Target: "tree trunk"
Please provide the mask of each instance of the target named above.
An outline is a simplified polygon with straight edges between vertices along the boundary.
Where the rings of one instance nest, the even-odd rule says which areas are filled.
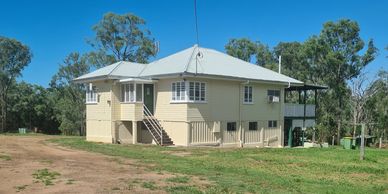
[[[357,122],[357,113],[356,115],[357,110],[358,109],[354,108],[353,119],[353,139],[355,140],[356,135],[356,131],[357,125],[356,126]]]
[[[1,133],[5,132],[6,124],[6,103],[4,99],[4,96],[1,96],[2,99],[1,100],[2,104],[1,102],[1,126],[0,133]]]
[[[337,145],[340,145],[340,137],[341,125],[341,121],[342,120],[338,119],[337,132]]]
[[[339,101],[338,108],[338,114],[337,112],[338,116],[337,131],[337,145],[340,145],[340,141],[341,129],[342,113],[343,109],[342,111],[342,96],[338,96],[338,103]]]
[[[365,124],[362,124],[361,133],[361,138],[360,153],[360,160],[364,160],[365,158],[365,141],[364,143],[365,139],[364,140],[365,136]]]

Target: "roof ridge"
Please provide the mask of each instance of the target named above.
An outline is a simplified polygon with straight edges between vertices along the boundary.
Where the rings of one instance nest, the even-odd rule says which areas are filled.
[[[151,63],[147,63],[145,64],[144,65],[144,66],[142,70],[141,70],[137,76],[140,77],[141,77],[141,75],[149,65]]]
[[[117,65],[115,65],[117,66],[113,68],[107,75],[108,76],[110,76],[113,72],[114,71],[121,65],[123,61],[119,61]]]
[[[191,54],[189,59],[183,70],[183,72],[187,72],[187,71],[192,60],[194,54],[196,50],[197,48],[198,50],[198,45],[196,44],[192,47],[193,49],[192,54]]]

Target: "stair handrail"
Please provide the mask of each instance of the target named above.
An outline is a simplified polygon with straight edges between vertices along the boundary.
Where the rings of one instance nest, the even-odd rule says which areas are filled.
[[[161,136],[160,137],[160,145],[163,145],[163,131],[161,126],[159,122],[155,122],[158,121],[152,114],[149,110],[145,104],[143,104],[144,111],[143,111],[146,117],[145,118],[152,126],[155,130],[156,128],[157,135]],[[146,124],[147,129],[149,130],[156,140],[158,140],[157,139],[152,133]],[[152,119],[149,119],[150,118]]]
[[[144,112],[146,116],[146,119],[153,129],[156,131],[157,135],[161,137],[161,139],[162,139],[162,134],[160,127],[155,121],[154,118],[148,108],[144,105],[144,110],[145,110]],[[150,128],[146,125],[147,128],[151,133],[157,142],[158,143],[161,145],[162,145],[162,141],[162,140],[161,141],[161,142],[158,142],[157,139],[153,134],[153,133]],[[152,119],[149,119],[150,118]]]

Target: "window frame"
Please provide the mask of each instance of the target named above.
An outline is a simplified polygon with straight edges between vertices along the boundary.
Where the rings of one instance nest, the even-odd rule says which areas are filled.
[[[234,122],[227,122],[226,125],[226,131],[228,132],[237,131],[237,122],[233,121]],[[234,130],[233,128],[231,129],[229,129],[229,126],[234,126]]]
[[[281,90],[279,89],[268,89],[267,92],[267,96],[274,96],[279,97],[279,101],[280,100],[281,94]],[[279,95],[276,94],[277,92],[278,94]]]
[[[176,81],[171,83],[171,96],[170,103],[207,103],[207,84],[206,82],[198,81]],[[182,84],[183,82],[184,90],[182,90],[182,89]],[[178,90],[180,91],[179,98],[178,97]]]
[[[98,102],[98,98],[97,87],[90,84],[93,84],[91,83],[86,87],[86,91],[85,102],[87,104],[97,104]],[[90,90],[90,85],[92,88],[92,90]]]
[[[143,83],[139,83],[133,82],[135,83],[121,83],[120,88],[120,103],[124,103],[122,104],[129,103],[143,103],[144,99],[144,85]],[[141,100],[137,100],[137,88],[138,85],[141,85]],[[131,96],[131,84],[133,88],[133,93]],[[124,92],[123,94],[123,90],[124,88]],[[133,99],[130,98],[132,97]],[[128,92],[127,90],[128,88]]]
[[[269,120],[268,123],[268,128],[277,128],[277,120]]]
[[[257,131],[258,129],[258,122],[256,121],[250,121],[248,124],[248,130],[251,131]],[[253,129],[251,128],[251,124],[256,124],[254,126],[256,127]]]
[[[244,85],[243,92],[242,90],[243,94],[243,104],[254,104],[254,100],[253,95],[254,91],[252,90],[254,90],[252,85]],[[247,93],[247,97],[246,95]]]
[[[187,96],[186,82],[184,81],[176,81],[171,83],[171,98],[170,102],[186,102]],[[182,89],[182,85],[184,89],[183,91]],[[179,84],[179,88],[178,86]]]

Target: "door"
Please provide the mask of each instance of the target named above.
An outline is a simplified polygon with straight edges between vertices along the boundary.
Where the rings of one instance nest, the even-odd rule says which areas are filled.
[[[147,108],[148,108],[152,115],[153,113],[154,115],[154,85],[152,84],[144,84],[144,103]]]

